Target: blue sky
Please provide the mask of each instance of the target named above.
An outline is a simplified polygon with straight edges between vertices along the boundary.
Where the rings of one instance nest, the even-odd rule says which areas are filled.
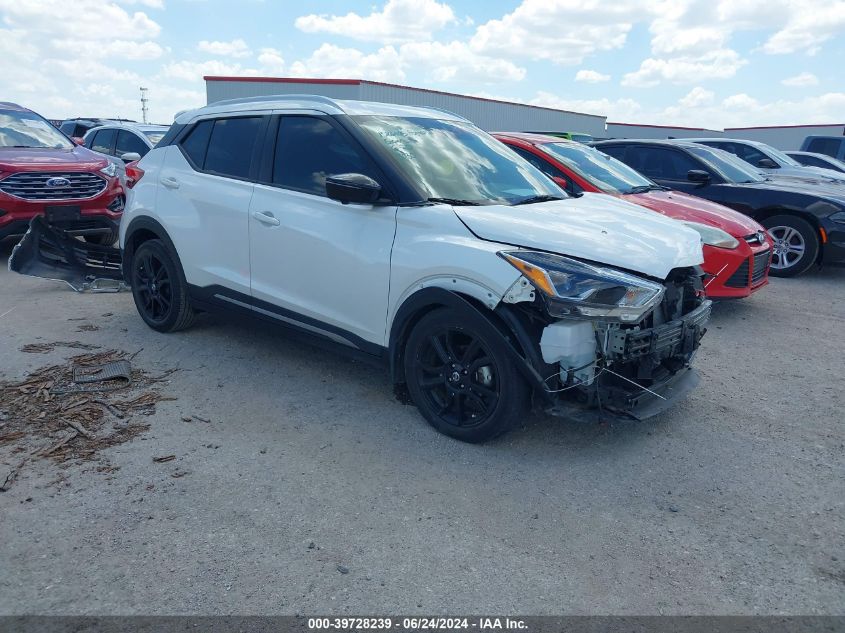
[[[205,104],[203,74],[338,77],[377,80],[604,114],[617,121],[714,127],[749,125],[845,122],[845,2],[808,0],[510,0],[389,0],[374,2],[323,0],[300,2],[273,0],[77,0],[61,3],[50,0],[0,0],[0,53],[5,69],[0,75],[0,100],[16,101],[52,118],[83,115],[140,118],[138,86],[148,86],[152,120],[168,123],[176,111]]]

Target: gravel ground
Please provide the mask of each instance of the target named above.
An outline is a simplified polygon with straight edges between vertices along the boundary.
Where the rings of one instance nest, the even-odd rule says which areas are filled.
[[[48,354],[22,354],[24,344],[61,340],[94,343],[139,354],[134,363],[154,373],[179,367],[164,389],[179,399],[159,404],[148,433],[106,452],[116,472],[98,472],[90,462],[62,467],[44,459],[30,464],[0,500],[0,614],[281,614],[308,613],[739,614],[837,614],[845,604],[845,439],[843,371],[845,311],[845,269],[826,269],[795,280],[777,280],[752,299],[717,305],[697,363],[703,374],[702,386],[677,408],[647,423],[595,425],[536,415],[505,437],[484,446],[463,445],[434,432],[414,410],[394,400],[385,372],[314,348],[260,324],[206,316],[190,331],[165,336],[148,329],[137,316],[130,294],[76,294],[59,284],[12,275],[4,269],[11,243],[0,243],[0,380],[21,379],[30,371],[80,352],[60,348]],[[0,479],[16,460],[0,446]],[[76,331],[83,322],[98,325],[99,331]],[[174,461],[155,464],[153,457],[176,454]],[[181,420],[194,414],[211,422]]]

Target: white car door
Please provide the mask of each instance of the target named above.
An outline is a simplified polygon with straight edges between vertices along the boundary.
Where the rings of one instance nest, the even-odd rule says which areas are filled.
[[[364,173],[383,183],[383,179],[358,145],[331,117],[300,114],[285,114],[271,123],[268,137],[276,139],[273,166],[255,188],[251,203],[249,224],[252,295],[256,308],[263,313],[319,332],[341,342],[367,349],[369,344],[384,345],[390,274],[390,255],[395,232],[396,206],[343,204],[325,196],[325,176],[343,173]]]
[[[263,133],[268,117],[256,115],[210,119],[199,122],[179,145],[168,147],[159,174],[156,210],[163,225],[167,227],[179,255],[188,283],[200,287],[222,286],[236,291],[248,298],[250,290],[248,219],[254,185],[249,178],[256,143]]]

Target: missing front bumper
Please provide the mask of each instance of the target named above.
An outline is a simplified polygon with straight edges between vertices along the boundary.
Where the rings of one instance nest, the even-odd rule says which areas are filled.
[[[48,224],[44,218],[38,216],[33,218],[27,231],[21,240],[14,248],[8,262],[8,270],[24,275],[65,282],[76,291],[115,292],[125,288],[122,272],[121,250],[117,248],[87,243],[54,226]]]

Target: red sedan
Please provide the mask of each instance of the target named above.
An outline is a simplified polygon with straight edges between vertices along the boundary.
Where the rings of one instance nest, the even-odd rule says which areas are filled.
[[[767,284],[773,243],[762,225],[747,216],[721,205],[676,191],[671,191],[649,180],[623,163],[593,148],[551,136],[527,133],[498,133],[493,135],[548,175],[569,193],[577,195],[584,192],[610,194],[681,221],[702,234],[706,293],[709,298],[740,298],[749,296]]]

